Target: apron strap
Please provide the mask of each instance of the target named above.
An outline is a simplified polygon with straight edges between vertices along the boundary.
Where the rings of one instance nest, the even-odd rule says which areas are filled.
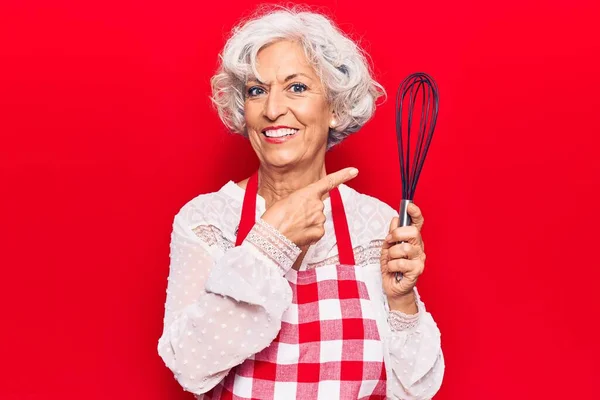
[[[236,239],[236,246],[240,246],[256,222],[256,201],[258,189],[258,170],[248,180],[244,198],[240,222]]]
[[[345,211],[341,196],[339,189],[336,187],[329,192],[332,209],[332,215],[340,262],[342,264],[351,265],[355,265],[354,255]]]
[[[339,189],[337,187],[329,192],[330,197],[334,227],[340,262],[342,264],[355,265],[355,261],[344,207]],[[254,225],[256,220],[256,200],[258,193],[258,170],[249,179],[247,185],[244,198],[240,222],[236,239],[236,246],[240,246]]]

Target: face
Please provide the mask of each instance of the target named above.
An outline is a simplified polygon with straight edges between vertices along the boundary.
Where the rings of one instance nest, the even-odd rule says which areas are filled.
[[[245,120],[251,144],[263,165],[281,168],[294,168],[312,165],[318,160],[324,160],[329,128],[333,115],[326,98],[324,88],[314,69],[307,60],[301,45],[292,41],[279,41],[262,48],[257,55],[257,69],[262,81],[251,77],[245,86]]]

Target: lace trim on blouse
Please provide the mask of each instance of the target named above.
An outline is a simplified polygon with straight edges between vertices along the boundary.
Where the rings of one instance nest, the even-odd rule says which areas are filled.
[[[419,301],[416,301],[417,307],[419,311],[415,314],[410,315],[399,311],[394,310],[390,310],[388,317],[388,321],[393,331],[402,331],[412,329],[418,325],[421,314],[419,306]]]
[[[379,262],[381,255],[381,248],[383,244],[383,240],[375,240],[369,243],[367,247],[361,246],[354,247],[353,249],[356,265],[360,267],[370,264]],[[334,255],[336,256],[329,257],[320,262],[308,264],[306,268],[309,269],[317,268],[326,265],[331,265],[340,263],[339,255]]]
[[[248,235],[248,240],[258,248],[268,257],[283,267],[291,260],[290,268],[301,251],[297,246],[283,235],[277,230],[261,219],[258,219],[256,224]],[[199,238],[210,246],[217,245],[223,252],[234,247],[234,243],[225,237],[221,230],[211,225],[200,225],[192,229]],[[375,240],[370,242],[367,246],[358,246],[353,248],[354,256],[357,266],[362,267],[374,263],[378,263],[380,259],[383,240]],[[333,265],[339,263],[339,255],[335,255],[318,262],[307,264],[306,269],[311,269],[327,265]]]
[[[282,268],[284,274],[292,267],[302,250],[276,229],[262,219],[258,219],[256,223],[247,236],[246,240],[256,246],[261,252],[264,255],[270,259]]]
[[[219,248],[224,252],[234,247],[234,243],[226,238],[223,234],[221,230],[211,225],[200,225],[192,229],[192,230],[201,240],[210,246],[216,245]]]

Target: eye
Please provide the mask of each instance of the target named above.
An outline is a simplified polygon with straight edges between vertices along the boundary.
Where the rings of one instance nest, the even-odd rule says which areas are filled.
[[[255,97],[259,95],[264,93],[264,91],[261,87],[257,86],[253,86],[248,89],[247,92],[248,97]]]
[[[301,83],[295,83],[289,86],[290,90],[295,93],[301,93],[307,90],[308,89],[307,86]]]

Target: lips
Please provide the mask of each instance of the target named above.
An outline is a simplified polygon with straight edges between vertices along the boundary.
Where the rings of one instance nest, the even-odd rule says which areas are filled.
[[[281,138],[294,135],[298,132],[298,129],[290,127],[284,126],[272,126],[262,130],[263,136],[270,138]]]
[[[288,127],[269,127],[262,131],[262,135],[265,142],[272,144],[281,144],[291,140],[298,136],[297,134],[299,130],[294,128]]]

